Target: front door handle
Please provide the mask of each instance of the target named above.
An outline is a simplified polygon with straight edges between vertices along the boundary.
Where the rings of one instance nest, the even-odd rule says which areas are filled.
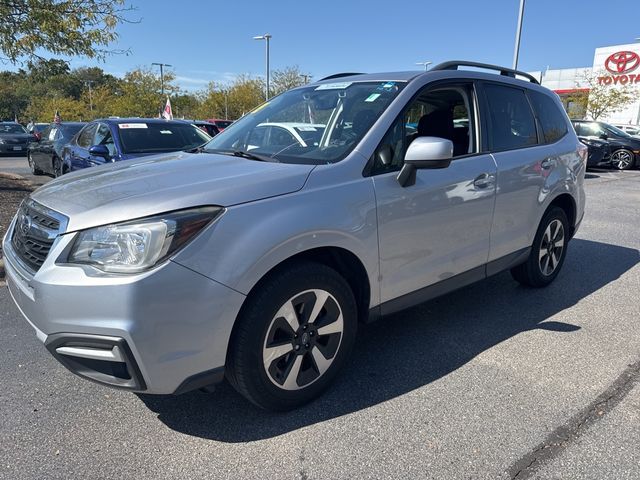
[[[473,182],[473,183],[476,188],[484,189],[493,186],[495,182],[495,178],[493,174],[483,173],[477,177]]]

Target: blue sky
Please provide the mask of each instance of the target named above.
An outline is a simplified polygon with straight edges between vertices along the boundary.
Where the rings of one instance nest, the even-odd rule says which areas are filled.
[[[511,66],[519,0],[452,0],[446,1],[416,0],[408,2],[370,0],[287,1],[130,0],[137,10],[128,16],[132,19],[141,19],[140,23],[123,25],[118,28],[120,38],[113,48],[131,49],[131,54],[111,56],[105,63],[79,58],[72,59],[71,66],[96,65],[118,76],[134,68],[160,62],[171,64],[181,86],[187,89],[204,88],[209,81],[225,82],[239,74],[264,75],[264,42],[252,40],[253,36],[268,32],[273,35],[271,43],[271,68],[296,65],[316,78],[340,71],[391,71],[421,69],[414,63],[426,60],[436,63],[450,59],[465,59]],[[526,70],[588,66],[592,64],[594,49],[600,46],[631,43],[640,35],[640,2],[636,0],[608,0],[602,3],[591,0],[527,0],[518,68]]]

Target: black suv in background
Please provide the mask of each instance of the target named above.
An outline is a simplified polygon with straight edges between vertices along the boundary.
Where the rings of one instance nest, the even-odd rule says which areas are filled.
[[[604,122],[581,120],[571,120],[578,137],[596,138],[606,140],[610,146],[611,153],[608,159],[612,165],[621,170],[626,170],[640,165],[640,139],[635,138],[618,128]]]

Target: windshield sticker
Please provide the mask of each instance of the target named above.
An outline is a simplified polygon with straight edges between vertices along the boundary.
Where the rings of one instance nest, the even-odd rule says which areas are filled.
[[[174,133],[170,130],[160,130],[160,133],[163,134],[171,134]]]
[[[365,102],[374,102],[377,98],[381,96],[381,94],[379,93],[374,93],[370,95],[370,96],[365,99]]]
[[[376,90],[381,91],[391,91],[397,89],[396,86],[396,82],[384,82],[376,88]]]
[[[349,87],[354,82],[338,82],[334,83],[330,83],[322,84],[315,88],[316,91],[321,90],[330,90],[345,89]]]
[[[316,131],[318,130],[314,127],[310,126],[300,126],[296,128],[300,131]]]
[[[119,124],[119,129],[133,129],[137,128],[140,129],[144,129],[148,128],[146,123],[123,123]]]

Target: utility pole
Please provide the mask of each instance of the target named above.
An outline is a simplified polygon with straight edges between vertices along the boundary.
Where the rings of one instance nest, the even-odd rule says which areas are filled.
[[[90,107],[90,114],[92,121],[93,119],[93,114],[92,95],[92,90],[91,85],[96,81],[86,80],[84,84],[88,86],[89,93]]]
[[[519,11],[517,26],[515,42],[513,62],[513,70],[517,69],[519,53],[520,44],[522,27],[524,10],[525,6],[525,0],[520,0],[520,4]]]

